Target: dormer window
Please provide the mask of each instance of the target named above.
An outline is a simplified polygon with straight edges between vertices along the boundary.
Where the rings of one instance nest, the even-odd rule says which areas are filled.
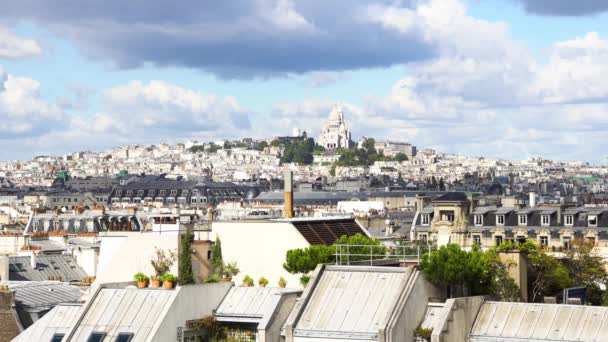
[[[597,225],[597,215],[588,215],[588,225],[594,227],[598,226]]]
[[[170,193],[171,196],[173,196],[177,195],[177,190],[171,190]]]
[[[153,197],[155,193],[155,190],[149,190],[148,192],[148,196]]]
[[[518,215],[518,222],[520,226],[526,226],[527,224],[527,215],[523,214],[525,215]]]
[[[132,192],[133,194],[132,190],[128,190],[127,192],[126,190],[126,196],[128,197],[132,196]]]
[[[483,224],[483,215],[479,214],[478,214],[474,216],[474,222],[475,226],[482,226]]]
[[[421,217],[421,224],[424,225],[429,225],[430,221],[430,215],[428,214],[423,214]]]
[[[541,215],[541,225],[544,226],[549,226],[550,224],[550,215]]]
[[[574,220],[574,216],[572,215],[565,215],[565,225],[568,226],[573,226]]]
[[[137,192],[137,196],[140,197],[144,195],[144,190],[138,190]]]
[[[165,196],[166,192],[166,190],[160,190],[159,192],[159,196]]]
[[[117,196],[121,196],[122,194],[122,190],[117,190],[116,193]]]
[[[501,226],[505,224],[505,215],[497,215],[496,218],[496,224]]]

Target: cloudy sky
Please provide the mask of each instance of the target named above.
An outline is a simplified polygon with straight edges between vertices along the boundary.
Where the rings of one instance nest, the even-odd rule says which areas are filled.
[[[250,0],[210,1],[206,0],[140,1],[106,0],[54,1],[23,0],[0,2],[0,159],[28,159],[35,155],[85,150],[102,150],[128,143],[150,143],[288,135],[295,126],[315,135],[333,104],[343,103],[355,140],[364,135],[381,139],[402,140],[448,152],[515,159],[540,156],[556,159],[605,162],[608,150],[608,0]]]

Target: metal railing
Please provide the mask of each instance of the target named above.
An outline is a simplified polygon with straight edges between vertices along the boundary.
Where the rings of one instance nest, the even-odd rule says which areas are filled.
[[[368,265],[372,266],[393,265],[397,264],[404,265],[414,263],[419,263],[422,256],[426,253],[430,252],[434,247],[429,244],[418,244],[408,242],[396,246],[374,245],[360,245],[340,244],[334,245],[335,249],[335,265]]]

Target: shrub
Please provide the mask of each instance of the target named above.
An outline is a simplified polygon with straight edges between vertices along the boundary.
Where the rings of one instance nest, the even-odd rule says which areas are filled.
[[[181,250],[180,255],[178,262],[179,263],[178,268],[179,283],[182,285],[193,284],[194,280],[192,268],[192,235],[189,228],[188,228],[185,235],[182,238]]]
[[[240,271],[240,270],[237,265],[236,262],[231,262],[223,266],[223,268],[222,272],[224,277],[227,278],[231,278],[237,275]]]
[[[310,277],[307,275],[302,275],[300,278],[300,282],[303,287],[306,287],[310,280]]]
[[[165,281],[176,282],[177,278],[175,275],[168,273],[166,273],[161,276],[161,281]]]
[[[287,281],[282,277],[281,276],[278,282],[279,287],[284,288],[287,286]]]
[[[202,282],[207,283],[216,283],[220,281],[220,279],[218,275],[212,275],[208,277]]]
[[[418,327],[415,331],[415,335],[430,341],[432,334],[433,330],[431,329],[427,329],[420,327]]]
[[[252,287],[254,285],[254,281],[253,278],[248,275],[246,275],[243,279],[243,285],[248,287]]]
[[[260,277],[258,281],[258,284],[262,287],[264,287],[268,285],[269,281],[264,277]]]

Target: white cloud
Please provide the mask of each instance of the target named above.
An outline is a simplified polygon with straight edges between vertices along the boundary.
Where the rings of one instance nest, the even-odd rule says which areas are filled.
[[[36,40],[20,38],[6,28],[0,26],[0,58],[17,59],[39,55],[42,53],[42,49]]]

